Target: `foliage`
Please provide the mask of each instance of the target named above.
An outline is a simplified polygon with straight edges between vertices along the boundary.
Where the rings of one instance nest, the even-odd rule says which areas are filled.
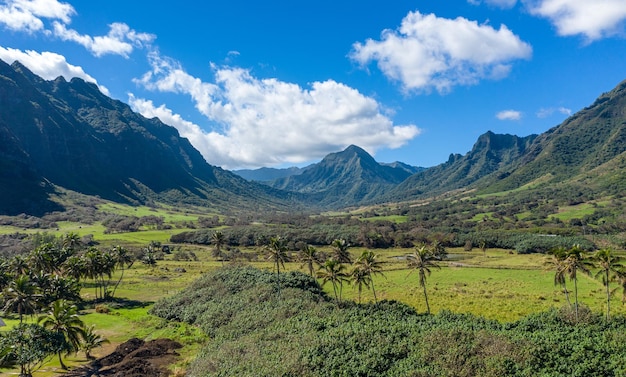
[[[275,274],[247,267],[229,267],[206,274],[187,289],[174,296],[157,302],[151,312],[169,320],[183,320],[201,327],[212,338],[187,370],[189,376],[475,376],[522,376],[551,375],[586,376],[617,376],[626,374],[626,317],[614,317],[610,323],[597,316],[587,316],[585,321],[573,324],[557,310],[534,314],[512,323],[501,323],[466,314],[455,314],[445,310],[435,315],[421,315],[406,305],[390,301],[360,305],[346,301],[338,308],[320,294],[319,285],[303,273],[282,274],[283,295],[280,301],[273,295]]]
[[[56,353],[61,352],[67,349],[67,345],[62,335],[56,332],[47,330],[39,325],[33,324],[20,324],[7,332],[0,335],[0,348],[5,354],[2,360],[4,365],[9,366],[12,364],[20,366],[20,375],[28,376],[41,367],[48,358]]]

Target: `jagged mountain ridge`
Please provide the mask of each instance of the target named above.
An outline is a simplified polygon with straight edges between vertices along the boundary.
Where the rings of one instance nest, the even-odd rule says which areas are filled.
[[[621,188],[626,155],[626,81],[599,97],[594,103],[543,134],[523,137],[486,133],[480,136],[470,152],[465,155],[452,154],[446,163],[411,174],[412,167],[399,163],[381,164],[359,147],[351,146],[340,152],[330,154],[319,163],[302,169],[299,174],[272,181],[271,187],[249,182],[233,173],[207,164],[197,150],[173,128],[155,119],[147,119],[135,113],[125,104],[105,96],[93,85],[78,79],[45,81],[17,62],[10,66],[0,60],[0,141],[4,147],[0,150],[0,213],[33,213],[58,209],[58,205],[48,200],[48,195],[58,186],[118,201],[141,203],[155,199],[173,202],[201,203],[218,208],[260,209],[265,208],[287,208],[291,205],[332,208],[421,198],[459,189],[476,188],[486,193],[514,189],[535,181],[555,184],[575,180],[580,184],[601,184]]]
[[[174,202],[193,202],[220,207],[237,198],[253,207],[260,205],[285,205],[285,194],[245,180],[229,172],[208,164],[196,149],[172,127],[164,124],[158,118],[148,119],[132,111],[128,105],[105,96],[95,85],[77,78],[67,81],[61,77],[51,81],[42,80],[17,61],[11,66],[0,60],[0,135],[8,147],[3,147],[1,176],[6,178],[0,184],[0,192],[15,192],[18,181],[10,177],[23,176],[37,187],[50,187],[50,183],[67,189],[116,201],[140,203],[155,199]],[[27,207],[1,199],[0,209],[5,213],[13,213]],[[47,207],[46,192],[35,193],[31,186],[26,194],[34,193],[39,206]]]
[[[537,135],[531,135],[524,137],[506,134],[496,134],[489,131],[480,136],[470,152],[465,155],[451,154],[447,162],[417,173],[413,175],[401,183],[385,196],[385,200],[398,200],[419,197],[426,195],[434,195],[453,190],[470,186],[485,177],[507,167],[525,154],[530,145]]]
[[[373,200],[410,176],[410,171],[404,166],[389,166],[380,164],[363,149],[352,144],[343,151],[327,155],[323,160],[304,169],[300,174],[278,179],[268,183],[274,188],[302,193],[312,194],[320,200],[322,204],[334,206],[340,203],[347,205],[357,204],[362,201]]]

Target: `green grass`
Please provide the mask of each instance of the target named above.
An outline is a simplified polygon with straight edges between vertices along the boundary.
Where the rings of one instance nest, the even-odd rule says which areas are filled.
[[[432,313],[436,313],[444,309],[460,313],[468,313],[502,321],[513,321],[529,314],[561,307],[566,304],[565,297],[561,290],[553,284],[553,272],[544,269],[545,256],[532,254],[520,255],[499,249],[489,249],[484,253],[478,249],[468,252],[456,248],[447,250],[453,260],[441,264],[442,269],[433,269],[426,286]],[[82,318],[87,325],[96,325],[96,330],[112,342],[94,353],[97,357],[109,353],[119,344],[133,337],[152,339],[167,337],[185,343],[180,362],[172,368],[184,369],[198,351],[206,337],[193,327],[178,323],[170,323],[147,313],[154,301],[179,292],[202,274],[220,267],[222,263],[211,258],[210,247],[194,247],[193,251],[198,257],[199,261],[173,261],[171,255],[152,268],[137,262],[129,269],[124,272],[124,278],[115,295],[143,305],[118,308],[111,303],[109,313],[96,313],[93,307],[84,310]],[[375,250],[385,267],[384,276],[374,276],[374,283],[378,299],[396,300],[415,307],[418,312],[425,312],[426,308],[422,289],[419,285],[417,271],[410,273],[403,257],[413,249]],[[601,313],[605,311],[605,295],[602,283],[587,276],[579,275],[579,302],[588,306],[595,312]],[[36,376],[48,377],[58,375],[58,361],[52,359]],[[626,315],[626,307],[620,303],[621,290],[612,298],[612,313]],[[357,300],[357,291],[355,287],[344,284],[343,299]],[[76,366],[86,362],[83,354],[67,358],[68,365]],[[256,267],[273,271],[274,265],[260,258],[257,262],[250,263]],[[89,284],[81,293],[86,300],[94,299],[94,288]],[[297,262],[286,263],[286,270],[298,270],[307,273]],[[363,290],[362,301],[371,303],[374,299],[371,291]],[[365,248],[350,248],[353,257],[358,256]],[[17,319],[6,319],[7,329],[16,324]],[[332,286],[329,282],[323,289],[332,297]],[[116,282],[121,272],[117,271],[111,281]],[[573,283],[567,280],[568,288],[573,291]],[[245,249],[244,252],[255,252],[257,249]],[[331,249],[321,247],[325,252]]]
[[[408,216],[398,215],[390,215],[388,216],[379,216],[373,217],[361,218],[361,220],[366,221],[374,222],[375,221],[388,221],[393,222],[398,224],[407,222],[408,220]]]
[[[581,219],[585,216],[594,214],[595,208],[591,203],[583,203],[578,205],[561,207],[557,213],[550,216],[564,221],[568,221],[574,218],[578,218]]]

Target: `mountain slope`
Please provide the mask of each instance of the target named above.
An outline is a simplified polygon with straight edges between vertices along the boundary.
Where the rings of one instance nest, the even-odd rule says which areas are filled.
[[[384,166],[375,161],[373,157],[359,147],[352,145],[343,151],[327,155],[321,162],[308,167],[300,174],[273,181],[269,184],[274,188],[302,193],[314,194],[323,205],[349,205],[356,204],[362,201],[373,200],[407,178],[410,174],[404,167],[398,167]]]
[[[402,200],[422,196],[434,195],[453,190],[466,187],[491,174],[511,164],[524,155],[537,135],[532,135],[525,137],[510,135],[495,134],[490,131],[480,136],[470,152],[463,156],[458,154],[451,154],[447,162],[414,174],[408,178],[391,191],[384,199],[389,200]]]
[[[210,204],[219,207],[232,205],[240,199],[249,205],[255,201],[271,206],[281,204],[277,197],[283,194],[272,191],[264,186],[250,183],[231,173],[209,165],[187,139],[181,138],[175,128],[166,125],[156,118],[147,119],[133,112],[128,105],[108,97],[101,93],[96,86],[76,78],[68,82],[61,77],[51,81],[44,81],[18,62],[10,66],[0,60],[0,136],[10,141],[11,149],[3,149],[3,161],[13,161],[11,165],[3,164],[0,176],[9,177],[18,175],[25,176],[26,181],[46,182],[89,195],[97,195],[114,201],[143,202],[154,200]],[[14,191],[18,181],[7,179],[0,182],[0,191]],[[31,187],[27,192],[36,194]],[[38,194],[39,201],[44,195]]]
[[[578,112],[556,127],[552,128],[535,139],[525,155],[502,172],[500,181],[489,182],[493,191],[507,190],[541,178],[546,182],[561,182],[587,172],[609,162],[626,151],[626,80],[611,91],[602,95],[590,106]]]

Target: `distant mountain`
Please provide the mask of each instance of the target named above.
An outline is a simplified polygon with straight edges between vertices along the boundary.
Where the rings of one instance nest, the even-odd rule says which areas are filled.
[[[609,171],[614,177],[613,181],[623,181],[626,173],[624,170],[612,170],[621,164],[614,159],[623,160],[626,156],[626,80],[611,91],[603,94],[590,106],[578,112],[560,124],[537,137],[529,147],[526,153],[501,171],[496,178],[485,183],[491,191],[511,189],[532,182],[540,181],[546,184],[552,184],[591,174],[599,174],[603,165],[612,166]],[[589,183],[593,183],[593,179],[588,179]]]
[[[453,190],[466,187],[514,162],[526,153],[530,145],[537,135],[532,135],[524,137],[496,134],[490,131],[480,136],[470,152],[465,155],[451,154],[447,162],[414,174],[396,187],[384,198],[388,200],[399,200],[427,195],[434,195]]]
[[[17,61],[11,66],[0,60],[0,138],[2,142],[0,170],[0,194],[0,212],[10,214],[54,207],[48,196],[54,185],[82,193],[122,202],[143,203],[153,200],[179,203],[183,202],[215,206],[219,208],[237,203],[249,208],[261,205],[278,206],[287,195],[258,184],[253,184],[227,171],[209,165],[187,139],[180,137],[176,129],[166,125],[156,118],[147,119],[132,111],[128,105],[105,96],[95,85],[76,78],[68,82],[62,77],[49,81],[41,79]]]
[[[394,168],[399,168],[404,170],[411,174],[414,174],[427,169],[423,167],[418,167],[406,164],[402,162],[396,161],[395,162],[389,163],[379,163],[384,166],[388,166]]]
[[[351,145],[343,151],[327,155],[322,161],[306,168],[301,174],[279,179],[269,183],[272,187],[282,190],[293,191],[301,193],[314,194],[321,204],[334,206],[357,204],[365,200],[373,200],[394,187],[408,177],[410,173],[403,167],[396,167],[381,165],[370,155],[365,151],[357,146]]]
[[[257,169],[243,169],[231,171],[234,173],[249,181],[256,181],[263,182],[272,181],[278,179],[300,174],[307,168],[292,167],[280,169],[278,168],[270,168],[265,167]]]

